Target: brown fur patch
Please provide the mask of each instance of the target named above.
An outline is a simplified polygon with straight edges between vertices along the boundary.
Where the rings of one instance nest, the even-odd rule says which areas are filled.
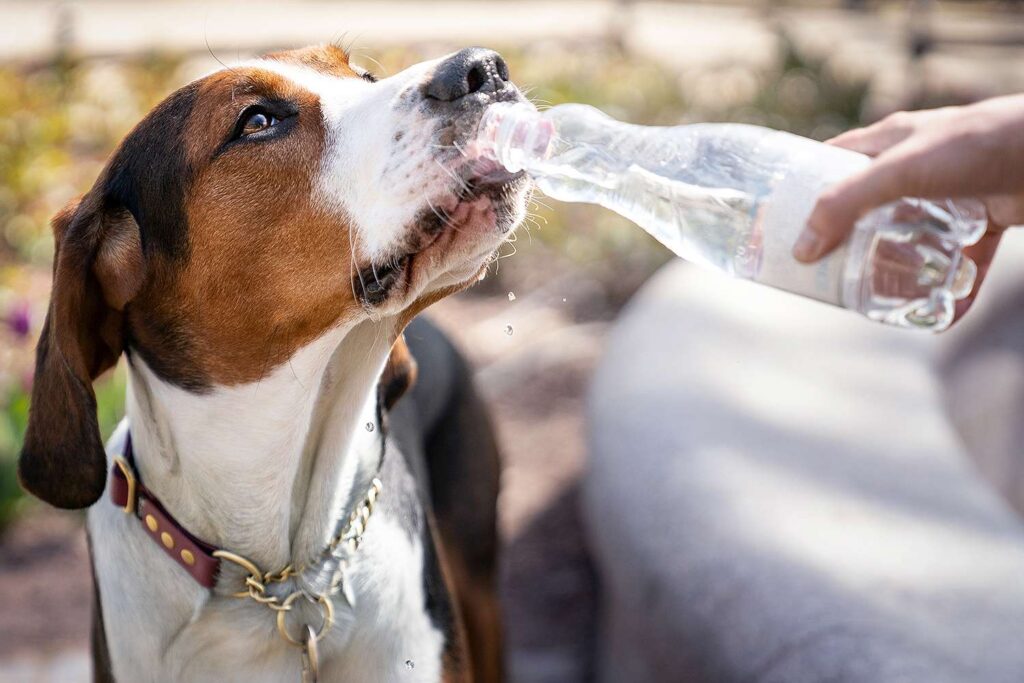
[[[379,383],[379,390],[385,409],[390,410],[405,393],[415,384],[418,374],[418,366],[407,345],[404,335],[400,335],[393,345]]]
[[[474,678],[468,645],[469,641],[460,610],[452,615],[453,620],[451,632],[442,655],[442,683],[483,683],[484,679]],[[436,529],[432,529],[428,540],[434,544],[441,577],[451,599],[456,602],[459,598],[452,577],[452,569],[449,554]]]
[[[349,65],[349,57],[347,52],[339,46],[332,44],[325,44],[295,50],[276,52],[266,55],[267,58],[285,62],[300,64],[337,77],[360,77]]]
[[[485,578],[471,572],[451,540],[446,541],[443,530],[440,534],[444,548],[443,553],[448,559],[446,563],[448,577],[453,595],[457,601],[465,631],[472,675],[470,680],[477,682],[497,683],[504,680],[501,614],[493,575]]]
[[[318,97],[287,79],[259,69],[236,69],[218,72],[201,83],[186,131],[186,159],[195,172],[190,184],[187,206],[189,258],[183,261],[162,260],[151,271],[153,276],[133,307],[136,338],[145,349],[157,349],[165,343],[169,326],[186,336],[188,351],[179,361],[189,363],[208,384],[232,384],[255,381],[359,307],[351,288],[352,257],[348,224],[313,205],[315,175],[323,154],[326,135]],[[224,137],[245,107],[268,98],[289,103],[297,109],[296,120],[286,139],[237,144],[221,149]],[[333,73],[356,76],[345,64],[332,63]],[[311,63],[324,64],[323,54]]]

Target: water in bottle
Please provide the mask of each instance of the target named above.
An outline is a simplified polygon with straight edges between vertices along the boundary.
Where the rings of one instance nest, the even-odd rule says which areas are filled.
[[[876,209],[862,217],[848,241],[817,263],[805,265],[792,258],[791,250],[821,190],[869,164],[866,156],[780,131],[742,124],[699,124],[671,127],[646,127],[621,123],[586,105],[562,105],[540,112],[528,104],[501,104],[489,106],[469,154],[501,163],[509,171],[525,170],[545,193],[558,200],[599,204],[630,218],[682,258],[737,276],[857,311],[872,319],[903,327],[943,330],[952,322],[955,302],[971,292],[976,274],[975,264],[961,252],[984,234],[986,213],[979,201],[905,198]]]

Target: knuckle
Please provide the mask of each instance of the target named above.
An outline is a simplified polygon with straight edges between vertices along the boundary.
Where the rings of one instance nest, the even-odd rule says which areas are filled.
[[[880,121],[879,125],[888,129],[901,130],[912,128],[914,124],[914,113],[902,110],[890,114]]]

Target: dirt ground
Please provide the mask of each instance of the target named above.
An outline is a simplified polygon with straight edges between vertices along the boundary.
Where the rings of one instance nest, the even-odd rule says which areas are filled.
[[[584,277],[563,276],[553,281],[539,279],[529,288],[510,297],[503,284],[513,278],[505,277],[442,303],[430,310],[434,319],[449,332],[470,359],[497,426],[504,457],[503,491],[499,502],[503,543],[501,590],[506,622],[509,665],[514,681],[590,681],[592,644],[597,616],[595,597],[596,579],[586,553],[577,505],[579,476],[584,464],[583,394],[599,352],[608,314],[599,288]],[[0,541],[0,680],[74,681],[88,678],[87,646],[91,589],[88,556],[80,514],[59,512],[39,507],[19,521]]]

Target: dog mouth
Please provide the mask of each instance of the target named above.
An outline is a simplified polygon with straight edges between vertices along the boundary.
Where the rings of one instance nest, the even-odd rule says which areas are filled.
[[[427,203],[414,220],[408,244],[389,258],[367,265],[356,273],[352,287],[366,307],[379,307],[398,294],[408,295],[415,283],[417,266],[422,261],[437,262],[439,255],[452,250],[456,242],[471,244],[475,241],[490,247],[488,255],[514,227],[516,198],[529,181],[523,172],[510,173],[492,161],[474,162],[466,164],[460,175],[458,188],[442,198]]]
[[[390,258],[366,266],[356,273],[352,287],[364,305],[372,307],[381,306],[397,294],[408,294],[415,282],[415,272],[418,262],[433,253],[449,250],[458,241],[485,240],[487,236],[492,236],[491,242],[497,247],[499,238],[509,233],[514,225],[514,209],[515,197],[528,180],[523,172],[511,173],[497,166],[493,168],[482,168],[463,181],[458,190],[445,200],[428,204],[414,221],[415,242]]]

